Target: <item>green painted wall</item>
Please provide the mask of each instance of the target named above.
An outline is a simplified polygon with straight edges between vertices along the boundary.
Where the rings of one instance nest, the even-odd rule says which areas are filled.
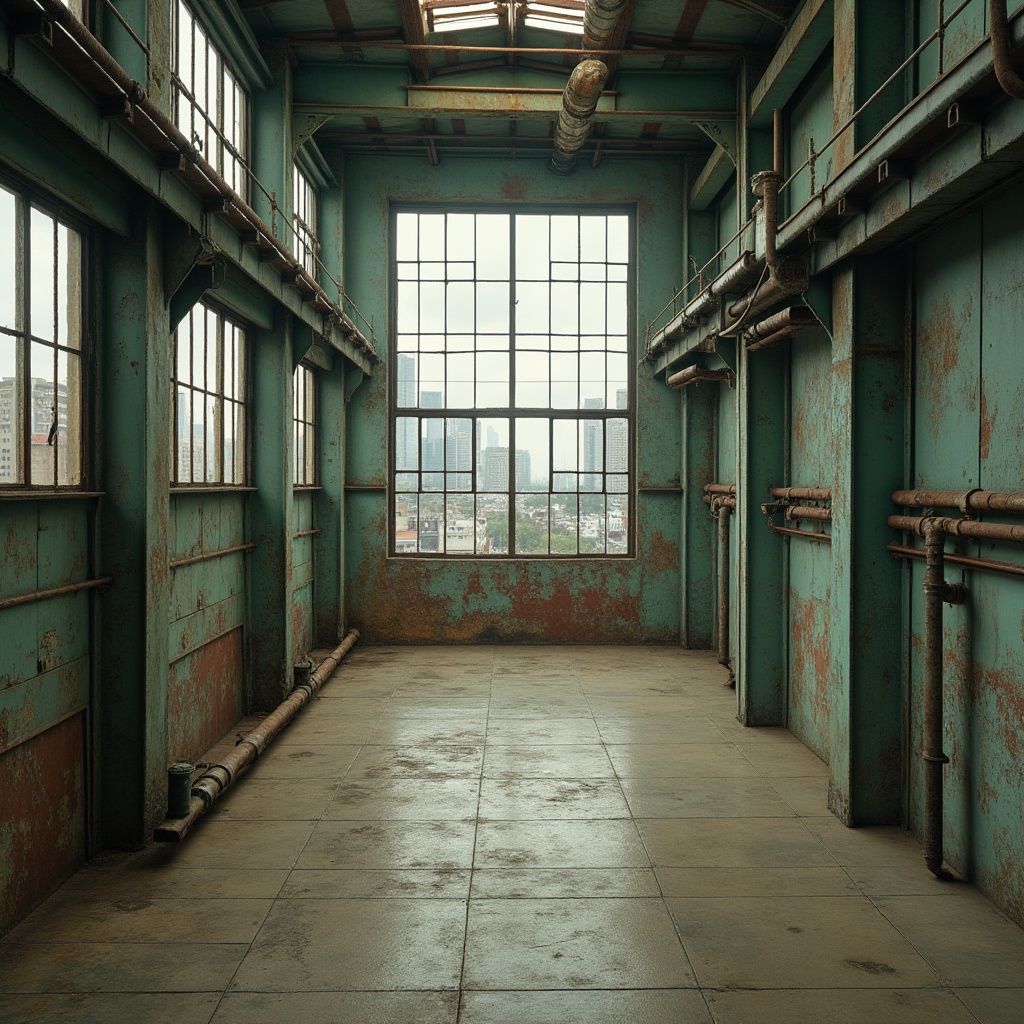
[[[637,558],[629,560],[523,560],[498,562],[397,559],[387,558],[387,374],[383,370],[356,390],[349,410],[348,483],[380,486],[378,491],[351,491],[348,498],[346,553],[349,620],[370,640],[400,642],[474,641],[671,642],[679,639],[679,569],[680,495],[644,493],[642,488],[679,486],[680,420],[678,396],[641,370],[638,381],[637,514]],[[554,203],[637,204],[639,317],[652,316],[678,286],[683,258],[682,171],[675,166],[607,161],[596,171],[583,166],[569,179],[550,174],[545,163],[450,160],[433,169],[423,160],[352,158],[346,164],[346,270],[348,290],[362,297],[363,313],[374,318],[380,339],[387,338],[388,204],[391,199],[507,204]]]

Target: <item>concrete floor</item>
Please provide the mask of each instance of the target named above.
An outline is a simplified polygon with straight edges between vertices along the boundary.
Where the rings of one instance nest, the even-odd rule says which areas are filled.
[[[968,885],[938,882],[926,873],[914,838],[897,829],[847,830],[826,812],[826,766],[784,730],[743,730],[713,655],[665,648],[356,648],[321,695],[180,846],[98,857],[0,943],[0,1021],[345,1024],[711,1024],[871,1022],[875,1024],[1019,1024],[1024,1018],[1024,935]]]

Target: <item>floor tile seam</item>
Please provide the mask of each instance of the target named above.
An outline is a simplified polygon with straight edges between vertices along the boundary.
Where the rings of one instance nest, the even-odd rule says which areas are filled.
[[[929,956],[890,918],[878,904],[877,900],[881,898],[864,893],[864,897],[883,921],[898,934],[909,947],[916,953],[945,988],[952,988],[951,983],[942,974]]]

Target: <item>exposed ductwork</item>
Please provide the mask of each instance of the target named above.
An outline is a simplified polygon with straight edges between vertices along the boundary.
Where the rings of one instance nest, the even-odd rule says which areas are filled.
[[[591,50],[600,49],[605,46],[628,0],[587,0],[584,15],[584,47]]]
[[[575,168],[576,155],[589,137],[592,119],[608,75],[608,68],[602,61],[587,59],[582,61],[573,69],[563,95],[561,108],[555,134],[555,152],[552,159],[552,169],[558,174],[570,174]]]

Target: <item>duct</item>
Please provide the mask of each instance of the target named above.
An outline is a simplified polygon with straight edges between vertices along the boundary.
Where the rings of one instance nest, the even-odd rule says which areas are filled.
[[[757,272],[759,264],[751,251],[744,251],[737,260],[713,281],[686,306],[683,311],[684,320],[695,320],[709,312],[717,306],[721,296],[742,286]]]
[[[560,175],[574,172],[576,155],[588,138],[592,125],[592,118],[608,75],[608,68],[602,61],[586,59],[582,61],[573,69],[563,94],[561,108],[555,134],[555,150],[550,168]]]
[[[734,386],[734,378],[733,371],[729,369],[707,369],[697,365],[693,365],[682,370],[668,378],[667,383],[670,388],[680,389],[690,384],[702,381],[711,381],[726,380],[730,387]]]
[[[767,280],[763,280],[745,296],[732,304],[727,311],[728,315],[726,327],[722,333],[736,333],[748,316],[755,315],[776,304],[806,291],[809,285],[809,277],[807,263],[801,259],[781,258],[773,268],[767,268],[769,272]]]
[[[628,0],[586,0],[584,15],[584,33],[583,40],[584,48],[590,50],[599,50],[605,47]]]
[[[1009,32],[1007,8],[1005,0],[989,0],[989,13],[990,39],[994,70],[999,85],[1008,96],[1017,99],[1024,99],[1024,81],[1015,68],[1010,51]]]
[[[155,831],[154,839],[159,842],[182,842],[192,824],[205,813],[290,721],[302,706],[306,704],[329,677],[360,636],[354,628],[310,676],[308,682],[295,687],[290,695],[253,730],[239,741],[230,755],[217,764],[211,766],[191,786],[191,798],[187,815],[179,818],[167,817]]]
[[[299,265],[296,259],[255,212],[200,154],[187,138],[147,95],[142,85],[133,79],[61,0],[33,0],[49,23],[58,24],[76,48],[60,55],[69,68],[85,82],[90,70],[98,70],[123,96],[130,121],[138,137],[158,154],[173,155],[176,168],[187,176],[200,179],[206,190],[217,194],[212,201],[239,218],[249,228],[260,247],[272,250],[274,257],[287,264],[286,279],[292,280],[299,290],[312,296],[339,325],[349,340],[379,362],[377,354],[352,321],[328,296],[320,284]],[[85,84],[96,85],[95,79]]]

